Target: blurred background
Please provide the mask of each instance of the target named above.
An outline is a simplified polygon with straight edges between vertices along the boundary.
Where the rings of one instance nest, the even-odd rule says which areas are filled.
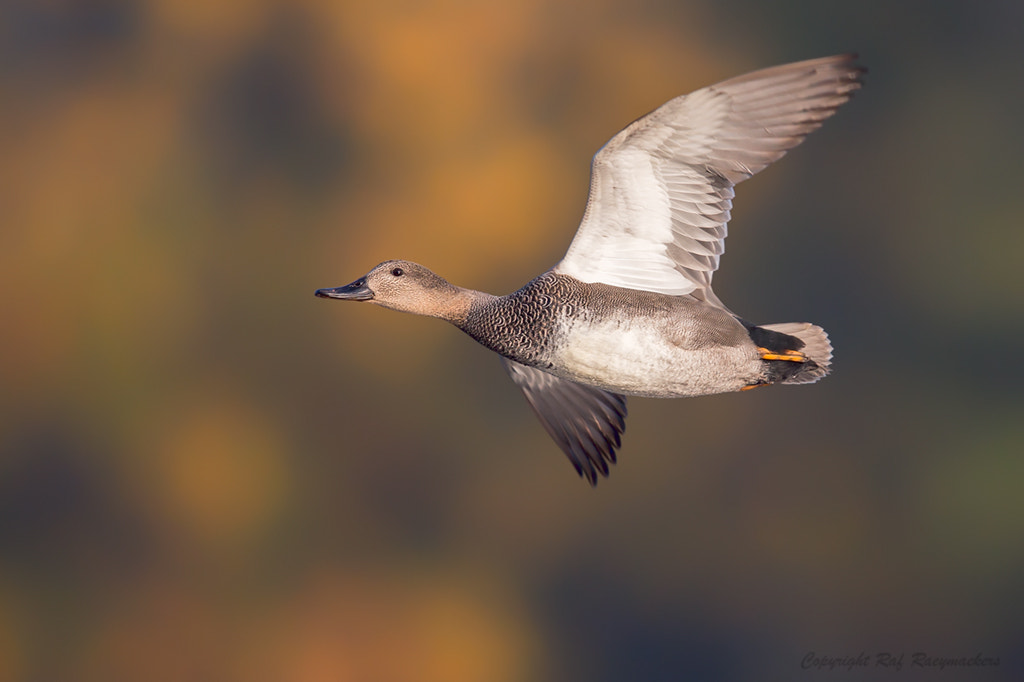
[[[791,2],[777,7],[751,0],[382,1],[5,0],[0,6],[0,543],[0,680],[524,681],[890,679],[895,671],[875,666],[879,652],[906,655],[897,679],[1024,680],[1024,399],[1023,230],[1024,6],[1014,2]],[[583,211],[591,154],[628,122],[674,96],[753,69],[851,50],[870,68],[866,87],[802,147],[739,189],[717,293],[737,312],[758,323],[811,320],[828,329],[836,347],[835,375],[820,384],[676,401],[634,399],[619,466],[594,490],[578,478],[491,354],[443,322],[313,298],[314,288],[343,285],[389,257],[416,259],[461,286],[510,293],[562,257]],[[1000,664],[966,670],[911,667],[915,651],[934,657],[992,657]],[[821,658],[862,655],[871,666],[828,670]]]

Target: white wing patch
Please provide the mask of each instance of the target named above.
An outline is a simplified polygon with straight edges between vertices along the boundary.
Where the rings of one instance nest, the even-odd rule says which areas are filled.
[[[672,196],[669,188],[661,181],[655,158],[641,149],[624,149],[615,156],[615,172],[600,174],[592,185],[591,196],[598,198],[595,204],[604,215],[583,247],[589,256],[582,254],[580,260],[586,262],[586,268],[573,268],[570,261],[566,270],[560,267],[559,271],[586,282],[600,282],[628,288],[643,289],[678,295],[692,292],[697,286],[677,270],[675,261],[669,256],[666,247],[673,242]]]
[[[567,254],[553,270],[591,284],[596,282],[678,296],[706,289],[705,299],[717,301],[709,287],[724,247],[735,184],[755,174],[800,143],[859,88],[861,70],[851,54],[779,66],[748,74],[674,99],[619,132],[594,157],[587,210]]]

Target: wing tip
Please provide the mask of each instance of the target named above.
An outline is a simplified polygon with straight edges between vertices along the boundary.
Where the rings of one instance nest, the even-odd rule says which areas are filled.
[[[621,434],[625,431],[626,397],[594,387],[559,378],[542,370],[502,357],[502,363],[515,384],[521,389],[530,407],[552,439],[567,457],[579,476],[595,487],[600,477],[609,477],[610,467],[617,462],[616,450],[621,446]]]

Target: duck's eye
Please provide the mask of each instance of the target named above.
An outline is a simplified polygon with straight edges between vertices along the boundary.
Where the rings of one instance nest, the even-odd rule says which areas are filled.
[[[396,277],[403,276],[404,272],[401,268],[395,267],[391,272],[392,275]]]

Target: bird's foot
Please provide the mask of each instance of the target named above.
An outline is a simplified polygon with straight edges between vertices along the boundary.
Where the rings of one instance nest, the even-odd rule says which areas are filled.
[[[807,358],[804,354],[798,351],[790,350],[786,350],[781,353],[776,353],[767,349],[759,346],[757,349],[761,354],[761,359],[767,361],[773,361],[777,360],[799,362],[806,362]]]

